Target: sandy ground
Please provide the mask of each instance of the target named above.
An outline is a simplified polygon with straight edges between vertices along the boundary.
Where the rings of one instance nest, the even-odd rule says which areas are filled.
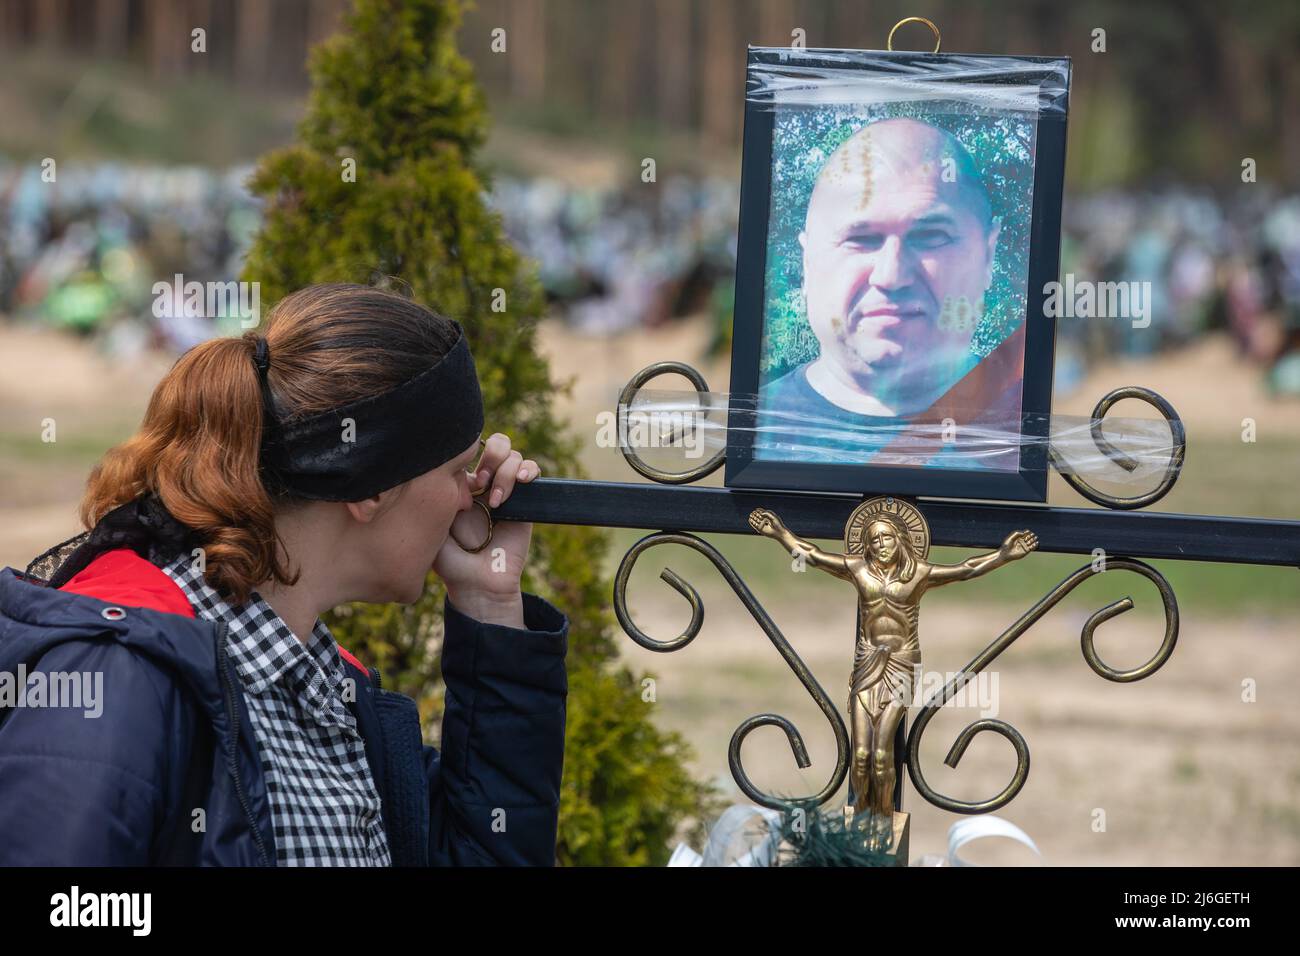
[[[1102,681],[1081,660],[1077,634],[1086,615],[1111,599],[1099,589],[1070,598],[997,661],[999,714],[1024,734],[1033,758],[1028,782],[1020,797],[999,813],[1031,834],[1049,864],[1297,864],[1300,858],[1300,712],[1300,656],[1296,650],[1300,596],[1290,613],[1252,616],[1184,615],[1179,647],[1166,667],[1147,681],[1123,685]],[[624,642],[627,663],[656,677],[655,714],[661,725],[682,732],[696,750],[695,769],[740,799],[725,764],[728,739],[741,720],[764,711],[785,715],[802,731],[812,758],[811,769],[798,771],[779,730],[756,731],[744,748],[745,766],[757,785],[774,792],[807,794],[821,789],[833,768],[834,740],[825,720],[732,593],[704,561],[677,548],[638,568],[630,593],[632,616],[655,637],[672,637],[688,620],[685,603],[654,576],[666,562],[699,588],[709,611],[702,635],[683,652],[661,656]],[[61,334],[0,324],[0,565],[20,566],[44,548],[77,532],[75,506],[89,466],[108,444],[130,434],[171,357],[115,360]],[[1057,403],[1058,412],[1084,415],[1107,389],[1132,382],[1154,388],[1175,403],[1193,435],[1234,435],[1247,415],[1264,431],[1300,436],[1300,412],[1267,402],[1254,371],[1237,363],[1225,341],[1212,340],[1183,353],[1138,367],[1118,365],[1095,370],[1079,391]],[[562,409],[581,433],[594,434],[597,411],[612,408],[622,385],[638,368],[672,358],[696,365],[719,393],[728,389],[728,365],[697,361],[708,330],[690,322],[608,339],[576,337],[556,323],[546,323],[540,342],[560,378],[580,374]],[[842,708],[852,652],[854,605],[850,591],[839,601],[809,601],[795,586],[769,588],[756,594],[836,703]],[[956,771],[941,763],[949,745],[979,709],[943,712],[930,724],[921,753],[930,785],[958,799],[983,799],[1001,790],[1015,764],[1009,743],[989,733],[978,736]],[[970,606],[943,593],[922,614],[921,639],[927,671],[956,671],[1023,610],[1009,605]],[[1159,621],[1134,612],[1101,627],[1098,649],[1117,666],[1133,666],[1152,652],[1159,642]],[[955,816],[927,805],[908,782],[904,806],[913,813],[912,854],[942,853]],[[617,452],[589,444],[584,461],[595,478],[638,481]],[[970,852],[980,862],[1033,863],[1027,850],[994,842]],[[54,419],[58,441],[39,441],[45,419]],[[1243,701],[1243,682],[1254,681],[1256,700]],[[684,388],[683,380],[665,377],[657,387]]]
[[[1184,616],[1178,648],[1163,669],[1142,683],[1112,684],[1091,673],[1079,654],[1078,633],[1084,617],[1106,601],[1075,596],[1008,650],[994,665],[996,716],[1020,730],[1031,750],[1031,769],[1025,790],[998,815],[1019,825],[1036,841],[1048,864],[1295,864],[1300,858],[1300,810],[1295,795],[1300,776],[1300,704],[1289,688],[1300,673],[1294,646],[1295,619],[1238,621]],[[661,656],[632,645],[625,657],[655,675],[656,713],[663,725],[682,731],[697,747],[697,766],[737,799],[742,799],[726,768],[729,736],[745,718],[765,711],[784,715],[801,730],[813,761],[809,769],[799,771],[779,729],[763,728],[751,735],[743,750],[744,765],[757,786],[777,794],[812,794],[823,788],[834,766],[834,738],[824,718],[733,594],[703,587],[707,572],[685,573],[679,552],[664,561],[702,590],[707,611],[705,631],[685,650]],[[923,737],[922,768],[931,787],[958,800],[984,800],[998,793],[1012,778],[1015,755],[1009,743],[991,733],[978,736],[955,770],[942,761],[961,728],[984,715],[982,703],[937,714]],[[758,596],[835,703],[844,707],[853,643],[854,601],[796,603],[794,590]],[[1015,618],[1018,608],[949,604],[920,615],[925,671],[956,672]],[[633,619],[658,639],[679,634],[689,616],[681,599],[639,567],[630,593]],[[1153,653],[1160,640],[1159,620],[1134,616],[1101,627],[1098,647],[1114,665],[1134,666]],[[924,802],[908,781],[903,805],[913,813],[912,854],[944,853],[948,828],[957,818]],[[1031,862],[1029,851],[999,841],[976,850],[986,862]],[[1243,680],[1257,681],[1258,702],[1242,701]]]
[[[41,328],[0,324],[0,442],[0,558],[0,562],[20,567],[39,551],[80,531],[75,511],[90,466],[109,445],[128,436],[143,416],[153,389],[173,360],[161,353],[149,353],[127,360],[112,358],[85,341]],[[54,442],[42,441],[50,422],[53,426]]]

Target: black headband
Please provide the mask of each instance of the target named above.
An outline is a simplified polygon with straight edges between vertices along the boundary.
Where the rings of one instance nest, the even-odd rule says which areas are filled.
[[[277,420],[265,374],[270,362],[265,339],[259,338],[254,358],[263,392],[264,436],[261,453],[262,478],[271,492],[311,500],[358,501],[417,477],[463,453],[482,433],[485,413],[476,371],[463,328],[452,319],[459,335],[455,345],[431,368],[391,390],[317,415],[283,424]]]

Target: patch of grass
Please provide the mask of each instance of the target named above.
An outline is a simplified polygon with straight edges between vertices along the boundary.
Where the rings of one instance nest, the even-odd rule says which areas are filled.
[[[1181,561],[1153,560],[1147,562],[1169,580],[1181,611],[1295,616],[1300,610],[1300,568]],[[742,535],[707,534],[698,536],[716,547],[765,606],[795,599],[802,601],[852,600],[850,586],[812,568],[802,573],[792,571],[790,558],[773,542]],[[1086,556],[1041,553],[969,582],[935,591],[926,597],[927,607],[996,604],[1026,610],[1090,560]],[[663,545],[640,556],[630,592],[643,593],[638,588],[663,590],[666,600],[686,604],[665,583],[647,580],[666,564],[705,595],[731,591],[721,575],[704,556],[681,545]],[[1131,596],[1135,606],[1128,614],[1161,615],[1163,609],[1154,586],[1133,572],[1106,572],[1080,585],[1053,614],[1067,613],[1070,608],[1089,613],[1125,596]],[[628,549],[649,532],[639,529],[614,529],[608,572],[612,575]],[[939,563],[957,563],[978,552],[968,549],[934,547],[930,559]],[[840,541],[816,540],[821,548],[840,550]]]
[[[0,458],[20,467],[27,466],[39,466],[49,463],[56,463],[62,467],[88,466],[99,460],[109,448],[133,434],[133,426],[110,433],[101,432],[93,435],[65,431],[54,442],[44,442],[38,433],[0,432]]]
[[[658,178],[670,173],[690,175],[732,175],[738,155],[727,147],[701,146],[698,138],[655,120],[631,119],[625,122],[595,121],[589,113],[573,110],[570,104],[547,101],[522,105],[503,100],[492,103],[493,125],[516,134],[536,134],[581,144],[583,149],[609,157],[626,169],[624,183],[638,182],[643,158],[654,157]],[[506,148],[501,140],[489,138],[483,159],[496,171],[517,176],[527,176],[535,173],[535,157]]]
[[[1181,610],[1292,616],[1300,611],[1300,569],[1281,567],[1164,560],[1146,561],[1168,580]],[[946,601],[1004,603],[1028,608],[1076,570],[1089,563],[1085,555],[1039,554],[976,580],[942,590],[927,598],[937,606]],[[1153,585],[1132,572],[1117,571],[1098,574],[1098,580],[1084,582],[1064,601],[1061,609],[1076,607],[1089,613],[1125,596],[1131,596],[1135,606],[1131,613],[1155,615],[1163,614],[1159,596]],[[931,559],[947,562],[960,560],[971,552],[949,548],[935,548]]]
[[[1172,769],[1172,775],[1175,780],[1181,782],[1191,782],[1200,778],[1201,772],[1199,765],[1191,753],[1181,753],[1176,757]]]
[[[265,88],[238,87],[216,76],[197,72],[159,82],[149,71],[132,65],[90,58],[67,51],[57,53],[7,51],[0,63],[0,112],[7,120],[0,127],[0,152],[19,159],[48,156],[72,158],[92,157],[167,164],[195,164],[219,168],[247,161],[267,149],[289,142],[301,110],[302,96]],[[3,95],[3,91],[21,91],[21,95]]]
[[[1300,834],[1300,809],[1290,804],[1267,803],[1260,808],[1260,818],[1265,827],[1278,829],[1289,836],[1294,837]]]
[[[839,591],[845,585],[824,573],[811,569],[801,573],[792,570],[790,556],[775,542],[750,535],[696,534],[699,538],[716,548],[735,569],[745,583],[757,594],[797,584],[801,591],[805,588]],[[637,568],[668,565],[697,588],[712,587],[711,574],[721,589],[729,590],[729,586],[707,558],[690,548],[680,545],[662,545],[645,552],[638,560]],[[610,553],[612,575],[628,549],[642,538],[654,532],[642,529],[615,528],[611,531],[613,542]],[[827,549],[840,547],[836,541],[815,540],[816,544]]]
[[[1237,438],[1198,437],[1194,432],[1189,436],[1187,460],[1179,480],[1168,496],[1151,509],[1157,511],[1272,518],[1292,520],[1300,519],[1300,484],[1295,480],[1300,471],[1300,439],[1288,436],[1277,437],[1261,436],[1255,443],[1243,443]],[[1053,494],[1051,502],[1064,505],[1077,496],[1067,489],[1063,494]]]

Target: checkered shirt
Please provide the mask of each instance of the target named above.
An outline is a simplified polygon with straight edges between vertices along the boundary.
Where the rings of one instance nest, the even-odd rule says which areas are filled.
[[[269,800],[278,866],[390,866],[391,862],[380,810],[381,806],[354,717],[342,699],[341,686],[346,677],[334,637],[318,618],[306,647],[255,590],[245,605],[233,606],[208,585],[188,554],[182,554],[161,568],[184,591],[199,618],[222,621],[229,627],[228,656],[240,677],[263,768]]]

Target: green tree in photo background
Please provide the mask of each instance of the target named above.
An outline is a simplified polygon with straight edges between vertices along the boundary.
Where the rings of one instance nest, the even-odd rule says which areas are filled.
[[[765,319],[760,383],[775,379],[819,355],[819,346],[808,323],[802,288],[802,249],[798,241],[816,178],[834,150],[870,122],[897,117],[912,117],[951,133],[968,152],[981,174],[994,214],[1002,223],[992,282],[986,296],[986,313],[976,330],[971,350],[985,356],[1021,323],[1027,298],[1028,250],[1033,194],[1035,121],[1015,114],[999,113],[954,101],[914,101],[894,103],[785,108],[778,111],[774,125],[765,285]]]
[[[584,477],[576,455],[581,443],[554,418],[552,396],[572,383],[555,384],[535,347],[535,327],[545,305],[534,270],[506,241],[501,223],[484,201],[489,178],[476,159],[488,126],[482,94],[455,41],[462,14],[460,0],[356,0],[342,30],[311,52],[312,93],[297,144],[265,155],[252,178],[252,190],[265,201],[265,219],[240,278],[260,282],[264,308],[300,286],[328,281],[367,282],[377,275],[391,277],[414,298],[458,320],[466,329],[481,382],[488,432],[501,431],[541,466],[545,477]],[[523,587],[549,599],[570,617],[568,718],[558,849],[561,864],[662,865],[669,855],[668,841],[683,821],[696,821],[695,838],[718,802],[711,788],[692,779],[685,768],[691,752],[681,735],[657,730],[640,692],[640,678],[618,663],[609,582],[601,575],[609,534],[601,528],[537,525]],[[332,611],[325,620],[341,643],[384,674],[386,685],[416,698],[429,742],[443,710],[439,658],[444,588],[432,573],[424,596],[411,606],[354,604]],[[491,310],[496,289],[505,291],[506,311]],[[344,176],[347,161],[355,162],[355,182]]]

